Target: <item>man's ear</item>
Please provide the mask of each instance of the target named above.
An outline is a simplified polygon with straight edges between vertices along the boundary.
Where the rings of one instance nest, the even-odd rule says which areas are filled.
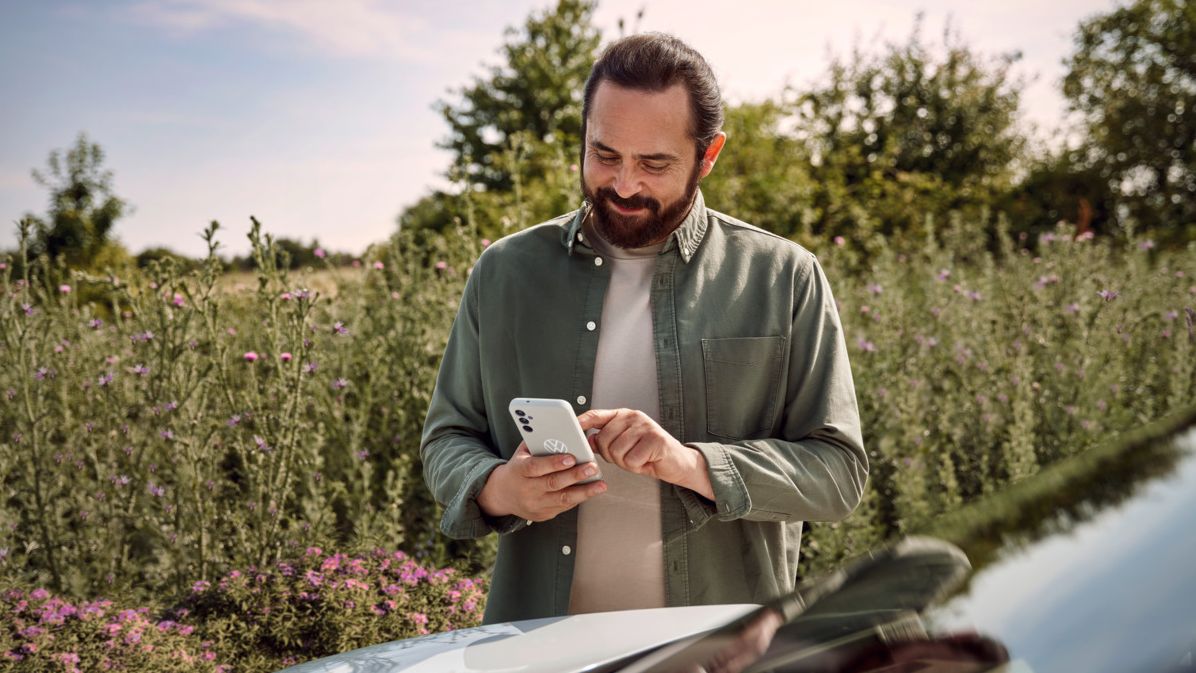
[[[720,131],[714,138],[706,150],[702,160],[702,165],[700,173],[700,178],[705,178],[712,170],[719,155],[725,144],[727,138],[726,133]]]

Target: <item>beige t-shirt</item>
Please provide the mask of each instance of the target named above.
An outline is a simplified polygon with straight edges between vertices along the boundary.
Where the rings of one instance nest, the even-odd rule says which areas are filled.
[[[660,489],[657,480],[625,471],[597,457],[608,491],[579,505],[577,543],[569,613],[573,614],[665,606],[664,560],[662,543]],[[650,290],[658,253],[664,243],[639,249],[617,249],[598,237],[587,223],[583,236],[609,265],[610,281],[604,299],[591,397],[591,409],[636,408],[659,422],[660,416],[650,297]]]

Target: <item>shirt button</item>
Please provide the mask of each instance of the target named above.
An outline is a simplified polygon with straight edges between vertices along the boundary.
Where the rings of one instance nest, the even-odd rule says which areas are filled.
[[[586,329],[589,331],[593,331],[595,330],[597,326],[595,322],[594,321],[590,321],[586,323]]]
[[[583,395],[579,395],[576,400],[578,405],[585,405],[587,401],[587,397]]]
[[[564,546],[563,546],[561,550],[562,554],[567,556],[571,554],[572,550],[570,546],[566,545]]]
[[[584,241],[584,235],[582,232],[578,232],[577,236],[577,240],[580,241]]]
[[[604,260],[600,257],[595,257],[594,262],[595,266],[602,266]]]

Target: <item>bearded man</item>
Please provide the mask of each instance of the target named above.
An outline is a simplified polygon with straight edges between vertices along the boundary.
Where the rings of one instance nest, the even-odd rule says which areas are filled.
[[[501,535],[484,621],[488,623],[608,610],[723,603],[762,603],[794,588],[803,521],[840,520],[857,507],[868,471],[846,346],[831,289],[814,255],[792,242],[706,207],[699,187],[725,146],[722,99],[710,67],[699,53],[668,34],[639,34],[612,43],[594,66],[583,91],[582,208],[493,243],[472,269],[447,345],[420,443],[426,482],[444,509],[441,530],[454,538]],[[575,465],[571,456],[532,456],[506,410],[516,396],[569,400],[591,438],[598,464]],[[583,484],[598,467],[604,479]]]

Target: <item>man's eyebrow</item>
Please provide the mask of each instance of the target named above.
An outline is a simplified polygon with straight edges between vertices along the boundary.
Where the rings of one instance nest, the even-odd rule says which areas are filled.
[[[678,156],[667,153],[652,153],[654,154],[634,155],[635,159],[643,161],[674,161],[678,160]],[[591,140],[588,144],[601,151],[618,155],[618,151],[606,145],[599,141]]]

